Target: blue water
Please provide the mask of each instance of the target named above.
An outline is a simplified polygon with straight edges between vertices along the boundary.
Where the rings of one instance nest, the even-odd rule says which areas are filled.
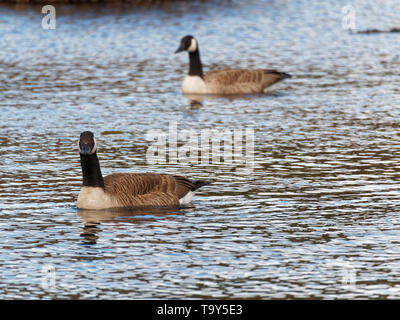
[[[42,30],[40,7],[0,7],[0,297],[10,299],[67,298],[86,299],[197,298],[369,298],[400,298],[400,187],[399,98],[400,34],[390,33],[364,35],[352,33],[342,27],[343,9],[349,1],[204,1],[149,8],[57,7],[57,29]],[[178,209],[158,210],[85,212],[76,210],[76,202],[81,182],[81,172],[76,144],[80,131],[92,130],[96,135],[103,174],[115,172],[161,172],[184,175],[196,179],[211,179],[215,183],[199,190],[191,206]],[[254,171],[244,174],[223,163],[189,165],[180,163],[150,164],[146,156],[150,143],[145,137],[152,129],[168,132],[171,121],[177,121],[178,131],[186,129],[254,130]],[[174,55],[181,37],[191,33],[198,38],[205,71],[221,67],[275,68],[293,75],[273,94],[229,98],[225,97],[207,98],[195,105],[182,95],[180,86],[188,67],[187,54]],[[351,1],[354,10],[356,30],[399,27],[398,15],[400,4],[396,1],[368,1]]]

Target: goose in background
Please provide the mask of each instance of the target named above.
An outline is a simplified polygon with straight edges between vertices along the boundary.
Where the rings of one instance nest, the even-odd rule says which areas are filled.
[[[286,73],[268,69],[223,69],[211,71],[204,74],[200,57],[198,41],[192,35],[187,35],[181,39],[180,46],[174,53],[185,51],[189,52],[189,72],[182,84],[183,93],[188,94],[244,94],[261,93],[267,91],[271,91],[275,88],[272,86],[291,76]]]
[[[80,209],[96,209],[150,207],[172,207],[190,203],[195,190],[210,183],[205,181],[192,181],[185,177],[165,174],[145,173],[115,173],[108,175],[103,178],[97,154],[97,144],[93,132],[86,131],[81,133],[78,145],[82,170],[83,182],[77,201],[77,207]]]

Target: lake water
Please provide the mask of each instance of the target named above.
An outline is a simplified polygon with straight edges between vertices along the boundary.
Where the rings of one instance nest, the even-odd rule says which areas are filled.
[[[0,6],[0,299],[38,299],[249,298],[260,299],[283,298],[400,298],[400,75],[400,33],[354,34],[345,29],[344,15],[354,9],[356,30],[399,27],[399,1],[351,1],[351,8],[345,7],[350,1],[203,1],[148,8],[57,7],[56,30],[43,30],[41,7]],[[190,206],[178,209],[87,212],[77,210],[76,201],[81,183],[81,171],[76,144],[80,131],[93,130],[99,145],[98,152],[103,174],[115,172],[162,172],[212,180],[213,184],[200,189]],[[225,163],[196,164],[172,163],[151,164],[145,156],[150,144],[147,135],[157,129],[167,133],[175,122],[179,131],[212,129],[232,131],[250,129],[254,132],[254,158],[250,170],[243,172]],[[187,53],[174,54],[181,37],[191,33],[198,38],[205,71],[221,67],[274,68],[292,74],[275,93],[240,97],[207,97],[200,103],[192,103],[182,95],[180,86],[188,68]]]

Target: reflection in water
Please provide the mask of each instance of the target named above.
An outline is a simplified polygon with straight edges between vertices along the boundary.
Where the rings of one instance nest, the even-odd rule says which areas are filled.
[[[192,110],[193,109],[198,109],[202,107],[205,100],[209,100],[211,101],[216,100],[220,100],[226,102],[231,103],[236,100],[242,100],[250,102],[255,98],[263,98],[267,99],[273,97],[278,97],[283,95],[286,93],[279,91],[271,91],[266,93],[246,94],[228,94],[230,95],[224,94],[183,94],[186,98]]]
[[[183,94],[188,100],[191,105],[201,104],[204,100],[223,99],[224,99],[229,102],[231,102],[237,99],[245,100],[250,101],[256,97],[260,97],[275,96],[280,94],[279,91],[272,91],[270,92],[265,93],[245,94],[187,94]]]
[[[199,109],[202,107],[202,103],[204,99],[204,96],[202,95],[185,95],[192,110],[193,109]]]
[[[119,209],[95,210],[78,210],[78,214],[84,222],[83,232],[81,234],[86,244],[95,244],[99,238],[98,234],[100,230],[99,228],[100,224],[110,222],[117,223],[140,224],[153,221],[159,219],[163,219],[168,220],[176,218],[176,216],[181,215],[185,212],[180,208],[125,208]]]
[[[110,11],[103,6],[57,8],[57,30],[42,30],[39,10],[26,8],[22,14],[11,7],[0,9],[0,298],[12,299],[53,298],[62,299],[177,298],[326,298],[400,298],[399,270],[400,252],[399,188],[400,156],[398,91],[399,49],[398,33],[351,34],[342,28],[340,14],[349,1],[272,1],[266,0],[206,1],[174,1],[171,8],[142,9],[117,7]],[[103,174],[122,172],[162,172],[215,181],[210,187],[198,192],[190,208],[162,211],[75,211],[77,199],[81,183],[81,170],[76,149],[76,138],[83,130],[92,130],[99,140]],[[186,130],[254,128],[254,170],[249,175],[223,163],[192,164],[175,162],[149,163],[145,156],[151,142],[147,138],[151,129],[167,133],[172,120],[178,123],[178,132]],[[207,49],[201,54],[205,69],[234,68],[278,68],[294,75],[273,94],[195,97],[193,110],[181,92],[182,75],[187,71],[187,60],[174,57],[177,42],[190,28]],[[353,0],[359,30],[389,30],[398,24],[399,1]],[[57,273],[56,289],[48,292],[40,286],[42,267],[47,264],[53,265]],[[354,286],[342,286],[348,274],[355,275]]]
[[[190,100],[190,108],[194,110],[196,109],[200,109],[203,105],[201,102],[194,100]]]
[[[99,210],[78,210],[78,214],[82,219],[86,223],[97,223],[115,221],[122,221],[136,224],[151,220],[155,218],[163,218],[167,219],[173,216],[180,215],[184,213],[183,209],[174,207],[176,208],[131,208]]]
[[[98,238],[99,238],[97,234],[99,230],[97,227],[98,227],[99,223],[88,222],[84,224],[83,231],[80,236],[84,238],[84,243],[89,244],[96,244]]]

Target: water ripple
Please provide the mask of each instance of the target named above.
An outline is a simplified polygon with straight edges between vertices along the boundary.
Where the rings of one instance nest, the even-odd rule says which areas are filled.
[[[398,88],[399,44],[396,34],[355,35],[341,28],[343,1],[325,3],[264,1],[201,1],[174,7],[130,10],[115,8],[81,11],[76,8],[61,8],[56,30],[42,31],[36,10],[27,7],[22,13],[8,7],[0,8],[0,233],[0,297],[11,299],[39,298],[126,299],[155,298],[371,298],[400,298],[399,157],[398,121],[400,92]],[[81,171],[76,146],[77,137],[82,130],[93,130],[97,138],[103,174],[119,171],[178,173],[215,182],[197,194],[192,205],[181,209],[155,210],[112,210],[100,212],[78,211],[75,204],[81,182]],[[153,128],[167,131],[171,120],[178,121],[178,129],[240,129],[252,127],[255,133],[254,168],[252,174],[241,174],[226,163],[196,164],[148,164],[144,155],[149,145],[145,135]],[[208,98],[197,104],[190,104],[180,91],[180,83],[187,70],[187,57],[172,54],[182,35],[194,33],[199,38],[205,70],[221,67],[272,67],[293,74],[274,95]],[[395,0],[379,5],[372,1],[354,1],[359,29],[395,27],[398,21]]]

